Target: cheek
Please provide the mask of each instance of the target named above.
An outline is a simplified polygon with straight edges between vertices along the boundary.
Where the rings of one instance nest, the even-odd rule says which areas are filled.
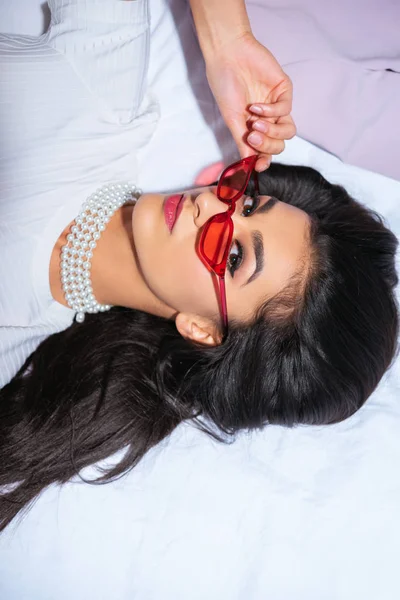
[[[195,251],[195,241],[193,236],[177,239],[170,235],[163,222],[156,213],[144,207],[137,206],[136,220],[132,222],[139,269],[146,285],[157,298],[171,308],[179,312],[191,312],[204,316],[214,315],[218,308],[217,298],[212,275],[203,264]]]
[[[217,309],[217,300],[212,275],[201,262],[193,247],[189,245],[172,248],[165,253],[167,260],[163,262],[163,267],[160,271],[160,280],[162,284],[159,291],[164,297],[166,302],[175,309],[181,312],[191,312],[204,316],[213,315]]]

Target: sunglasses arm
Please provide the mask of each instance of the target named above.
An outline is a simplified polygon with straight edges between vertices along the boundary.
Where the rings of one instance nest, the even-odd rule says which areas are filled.
[[[254,171],[253,174],[253,176],[255,184],[255,189],[258,196],[259,194],[259,185],[258,176],[256,171]]]
[[[227,332],[228,326],[227,307],[226,294],[225,281],[224,277],[219,277],[220,301],[221,299],[221,311],[223,319],[223,325],[225,333]]]

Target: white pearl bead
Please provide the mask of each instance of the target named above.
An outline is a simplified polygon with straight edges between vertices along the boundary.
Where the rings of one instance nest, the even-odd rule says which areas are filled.
[[[96,246],[96,241],[100,239],[101,233],[115,212],[127,201],[131,201],[136,187],[128,181],[123,183],[110,183],[96,190],[84,203],[67,237],[67,244],[62,248],[60,266],[62,288],[69,306],[77,312],[76,318],[77,322],[83,322],[86,312],[94,313],[109,310],[112,305],[102,305],[97,302],[93,293],[90,274],[93,251]]]

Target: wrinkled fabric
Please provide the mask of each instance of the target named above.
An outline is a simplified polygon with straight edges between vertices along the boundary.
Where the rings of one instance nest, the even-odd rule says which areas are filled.
[[[378,172],[400,181],[400,154],[399,149],[400,127],[399,109],[400,101],[400,2],[394,0],[248,0],[247,5],[254,34],[275,56],[292,80],[294,91],[293,114],[299,136],[334,154],[345,162]]]

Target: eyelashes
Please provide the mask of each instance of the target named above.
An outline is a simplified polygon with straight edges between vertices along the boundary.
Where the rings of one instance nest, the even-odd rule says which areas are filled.
[[[239,268],[243,262],[244,256],[243,247],[239,241],[235,240],[231,246],[230,252],[227,263],[227,267],[232,278],[233,278],[235,273]]]
[[[230,252],[227,263],[227,268],[232,278],[243,263],[245,256],[244,248],[238,240],[234,240],[231,246]],[[243,198],[242,216],[249,217],[256,211],[260,203],[260,199],[258,195],[245,195]]]
[[[250,216],[256,211],[259,206],[260,202],[260,197],[256,194],[252,195],[254,196],[248,195],[244,196],[243,205],[242,215],[246,217]],[[246,203],[250,200],[250,205]]]

